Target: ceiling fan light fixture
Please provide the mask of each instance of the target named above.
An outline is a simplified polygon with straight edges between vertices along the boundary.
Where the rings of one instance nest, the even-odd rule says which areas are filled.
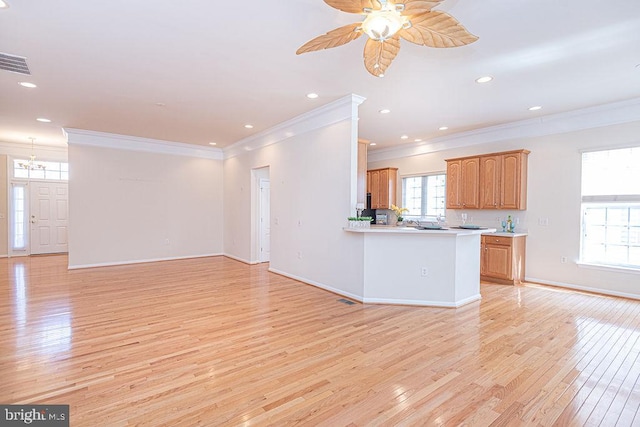
[[[437,48],[449,48],[463,46],[474,42],[479,38],[468,32],[457,19],[445,12],[433,10],[442,0],[323,0],[329,6],[344,12],[365,15],[363,20],[336,28],[305,43],[296,51],[297,55],[309,52],[338,47],[353,41],[366,34],[368,39],[365,44],[363,57],[366,70],[373,76],[382,77],[400,51],[400,39],[419,45]]]
[[[370,12],[362,23],[362,30],[372,39],[378,41],[383,41],[389,39],[405,26],[408,21],[407,17],[403,16],[395,9],[395,5],[388,4],[383,9]]]

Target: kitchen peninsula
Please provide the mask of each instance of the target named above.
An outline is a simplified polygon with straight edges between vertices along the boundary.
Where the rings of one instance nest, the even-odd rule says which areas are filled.
[[[353,238],[361,240],[359,244],[363,249],[363,291],[362,302],[369,303],[401,304],[446,307],[459,307],[480,299],[480,256],[481,234],[495,232],[495,229],[454,229],[422,230],[411,227],[395,227],[374,227],[367,229],[345,229]]]

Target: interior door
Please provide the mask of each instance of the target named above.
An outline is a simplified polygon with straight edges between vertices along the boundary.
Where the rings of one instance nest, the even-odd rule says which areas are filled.
[[[67,234],[68,230],[68,183],[42,182],[30,182],[30,212],[29,216],[30,224],[30,251],[31,255],[40,254],[68,252]]]
[[[260,262],[270,262],[270,181],[267,179],[261,178],[259,182],[260,196]]]

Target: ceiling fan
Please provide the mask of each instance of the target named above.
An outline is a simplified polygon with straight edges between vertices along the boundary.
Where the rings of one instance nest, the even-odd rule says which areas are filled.
[[[463,46],[476,41],[478,37],[470,33],[452,16],[444,12],[431,10],[443,0],[324,0],[328,5],[344,12],[360,14],[365,16],[363,21],[337,28],[311,40],[299,48],[295,53],[298,54],[341,46],[366,34],[369,38],[364,47],[364,61],[366,70],[376,77],[383,77],[387,69],[398,54],[400,47],[400,37],[415,44],[438,48],[447,48]]]

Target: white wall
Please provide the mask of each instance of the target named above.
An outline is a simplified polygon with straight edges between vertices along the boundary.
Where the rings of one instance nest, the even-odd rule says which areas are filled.
[[[577,265],[580,249],[581,151],[586,150],[634,145],[640,145],[640,121],[614,125],[578,131],[526,138],[513,137],[509,139],[414,156],[370,162],[368,168],[399,167],[399,175],[406,175],[446,171],[445,159],[522,148],[530,150],[528,178],[528,207],[526,211],[494,211],[466,210],[474,223],[498,227],[497,218],[511,214],[521,222],[516,230],[528,232],[527,242],[526,271],[526,280],[640,298],[640,274],[581,267]],[[448,209],[447,219],[450,224],[458,224],[461,211]],[[548,218],[549,226],[537,225],[540,218]],[[401,204],[401,189],[399,184],[397,202]],[[567,264],[560,263],[563,256],[568,258]]]
[[[318,114],[308,120],[303,118],[298,121],[300,130],[293,136],[275,138],[278,130],[261,135],[261,140],[267,141],[277,138],[278,142],[246,151],[241,150],[224,161],[225,254],[247,262],[257,262],[256,255],[252,253],[251,224],[252,200],[251,191],[252,169],[269,166],[271,187],[271,270],[343,294],[362,298],[362,282],[363,248],[342,229],[347,223],[347,217],[355,213],[357,146],[357,114],[350,102],[319,109],[327,112]],[[342,118],[335,120],[335,110],[341,111]]]
[[[69,263],[70,268],[222,254],[223,249],[222,238],[222,161],[209,158],[115,149],[83,144],[83,136],[79,135],[69,146],[70,180]]]

